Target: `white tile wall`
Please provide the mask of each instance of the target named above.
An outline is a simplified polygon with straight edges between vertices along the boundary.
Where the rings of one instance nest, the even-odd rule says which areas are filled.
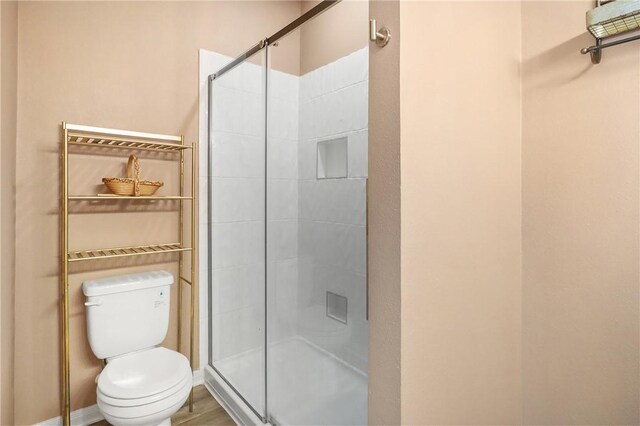
[[[368,328],[366,317],[366,192],[368,137],[368,48],[364,48],[300,77],[300,103],[298,165],[298,318],[300,335],[359,369],[366,371]],[[348,168],[346,179],[316,179],[317,142],[346,136]],[[333,292],[348,298],[348,313],[346,325],[326,316],[326,291]]]
[[[293,259],[298,256],[298,221],[294,220],[269,220],[267,228],[267,254],[268,260],[280,260]]]
[[[268,267],[269,327],[269,338],[270,342],[275,342],[295,336],[298,330],[297,324],[298,308],[298,261],[296,257],[292,259],[282,260],[269,262]]]
[[[220,178],[214,177],[211,178],[213,186],[212,199],[212,215],[215,222],[229,222],[264,221],[264,196],[265,190],[264,179],[256,178]]]
[[[267,200],[268,217],[273,220],[289,219],[295,221],[298,217],[298,181],[293,179],[268,179],[267,196]]]
[[[366,371],[368,331],[366,317],[366,302],[362,295],[366,290],[366,276],[324,264],[301,258],[300,263],[300,275],[302,282],[309,282],[313,285],[306,285],[299,288],[299,312],[300,334],[317,345],[334,354],[362,371]],[[347,325],[342,324],[326,316],[325,308],[326,290],[348,297],[348,310]]]
[[[268,336],[271,343],[295,336],[297,332],[297,301],[298,211],[298,137],[299,115],[299,77],[269,69],[268,76],[267,171],[267,208],[268,218],[267,241],[267,255],[268,259],[267,284],[269,295],[269,311]]]
[[[300,180],[299,185],[299,215],[300,219],[315,221],[359,225],[364,226],[366,221],[366,213],[364,207],[366,203],[366,179],[327,179],[325,180]]]
[[[301,139],[298,146],[298,176],[300,180],[316,179],[316,163],[317,145],[318,139]],[[302,124],[304,121],[300,120]]]
[[[264,280],[265,268],[264,263],[258,263],[251,265],[246,265],[235,267],[216,269],[212,270],[213,281],[217,284],[212,289],[212,296],[216,299],[225,301],[225,303],[216,303],[212,305],[214,315],[250,307],[259,304],[262,300],[264,289]]]
[[[295,181],[298,175],[297,157],[298,155],[297,142],[295,141],[273,137],[269,137],[267,155],[268,159],[267,172],[268,179],[289,179]]]
[[[300,257],[309,257],[319,264],[332,266],[362,274],[366,273],[366,226],[361,226],[337,223],[333,222],[309,221],[301,219],[299,223],[299,236],[298,241]]]
[[[248,307],[213,315],[213,324],[212,345],[214,362],[220,360],[260,347],[255,343],[260,341],[264,342],[264,306],[255,305]]]
[[[212,223],[211,227],[213,236],[211,251],[211,268],[213,269],[255,264],[264,261],[264,235],[265,231],[264,226],[264,221],[240,221],[234,222]]]
[[[349,135],[348,152],[348,176],[351,178],[366,178],[368,175],[368,129],[353,132]]]
[[[219,177],[247,177],[264,178],[264,157],[265,153],[264,140],[260,136],[241,135],[230,133],[217,132],[214,139],[212,148],[215,150],[215,154],[212,158],[212,176]]]

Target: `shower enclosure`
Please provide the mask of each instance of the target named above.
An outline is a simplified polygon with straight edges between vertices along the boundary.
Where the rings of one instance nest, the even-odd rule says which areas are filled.
[[[207,209],[208,235],[208,355],[207,384],[241,422],[261,421],[276,424],[367,424],[367,375],[368,329],[366,258],[366,211],[368,96],[368,3],[324,1],[304,12],[300,18],[234,60],[210,52],[211,63],[229,63],[208,76],[208,202]]]

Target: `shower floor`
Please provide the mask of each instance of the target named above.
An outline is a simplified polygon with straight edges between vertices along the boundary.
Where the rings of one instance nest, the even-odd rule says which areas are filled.
[[[274,423],[281,424],[310,425],[362,425],[367,424],[367,376],[359,371],[300,337],[295,337],[271,345],[269,353],[269,371],[268,406],[270,415]],[[215,362],[213,366],[260,412],[264,412],[263,350],[252,350]]]

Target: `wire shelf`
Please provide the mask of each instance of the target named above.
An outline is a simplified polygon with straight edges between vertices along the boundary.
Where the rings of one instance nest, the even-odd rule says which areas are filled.
[[[178,145],[170,143],[141,141],[137,140],[120,138],[104,137],[97,135],[75,134],[70,132],[68,136],[68,144],[74,145],[89,146],[112,148],[126,148],[144,150],[151,150],[169,152],[178,152],[182,150],[191,149],[191,146],[185,145]]]
[[[590,54],[592,63],[597,64],[601,62],[602,54],[602,50],[608,48],[633,41],[640,40],[640,35],[637,34],[626,38],[615,38],[611,41],[603,42],[603,40],[623,34],[631,32],[637,32],[640,28],[640,2],[636,0],[631,1],[613,0],[608,1],[600,0],[596,0],[596,7],[586,12],[586,26],[589,32],[595,37],[596,41],[595,45],[581,49],[582,54]]]
[[[70,200],[107,200],[111,201],[116,200],[190,200],[193,198],[190,196],[135,196],[123,196],[111,194],[97,194],[95,195],[76,195],[67,197]]]
[[[123,247],[96,249],[76,251],[70,251],[68,254],[68,262],[74,262],[92,260],[124,257],[178,252],[191,251],[191,247],[183,247],[178,243],[163,244]]]
[[[67,123],[65,127],[67,131],[67,144],[75,145],[111,148],[131,148],[141,150],[150,150],[170,152],[177,152],[188,149],[192,149],[191,146],[182,144],[182,138],[178,136],[120,130],[97,127],[72,124]]]
[[[602,39],[636,30],[640,28],[640,14],[636,13],[632,13],[627,15],[609,19],[605,21],[599,22],[588,26],[588,29],[594,37]]]

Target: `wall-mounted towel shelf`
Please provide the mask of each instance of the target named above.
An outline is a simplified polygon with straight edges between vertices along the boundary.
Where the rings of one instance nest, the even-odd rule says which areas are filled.
[[[159,201],[164,200],[192,200],[192,196],[127,196],[123,196],[111,194],[97,194],[95,195],[82,195],[68,196],[68,200],[98,200],[102,201],[109,200],[107,201],[128,200],[155,200]]]
[[[189,251],[193,250],[189,247],[182,247],[180,243],[169,243],[167,244],[161,244],[138,246],[110,248],[94,249],[88,250],[74,251],[68,252],[68,261],[71,262],[95,260],[133,256],[148,255],[177,252]]]
[[[178,351],[182,349],[183,283],[191,286],[189,357],[192,371],[194,367],[195,294],[197,285],[195,263],[197,256],[196,244],[197,226],[196,209],[197,144],[185,145],[183,136],[165,135],[112,129],[65,123],[63,121],[62,159],[60,215],[61,251],[60,257],[61,269],[61,339],[62,419],[65,426],[70,425],[71,414],[69,320],[69,265],[78,262],[95,261],[136,256],[150,256],[171,253],[178,253],[178,308],[177,341]],[[178,242],[132,246],[78,250],[69,249],[69,201],[92,201],[92,206],[120,200],[125,201],[150,201],[177,200],[179,204]],[[76,195],[69,195],[69,158],[71,146],[82,147],[72,153],[92,154],[97,152],[93,148],[113,149],[116,155],[129,155],[130,151],[156,151],[170,154],[168,158],[179,161],[179,194],[164,196],[119,196],[110,194]],[[185,175],[184,171],[185,153],[191,151],[191,195],[185,195]],[[190,276],[185,278],[185,261],[183,254],[191,251],[190,262]],[[191,248],[185,245],[185,225],[189,227],[191,234],[190,242]],[[185,217],[185,201],[190,203],[190,219]],[[189,410],[193,412],[193,392],[189,398]]]
[[[588,31],[596,38],[596,45],[581,49],[582,54],[590,54],[592,63],[596,64],[600,63],[603,49],[623,44],[640,39],[640,35],[638,35],[605,43],[602,43],[604,39],[616,36],[640,29],[640,1],[636,0],[614,0],[606,2],[597,0],[595,8],[590,10],[586,13],[586,24]]]
[[[110,129],[79,125],[73,125],[69,124],[68,126],[72,126],[73,130],[68,130],[67,136],[69,145],[79,145],[110,148],[122,148],[176,152],[192,149],[192,146],[182,144],[182,136],[172,136]]]

